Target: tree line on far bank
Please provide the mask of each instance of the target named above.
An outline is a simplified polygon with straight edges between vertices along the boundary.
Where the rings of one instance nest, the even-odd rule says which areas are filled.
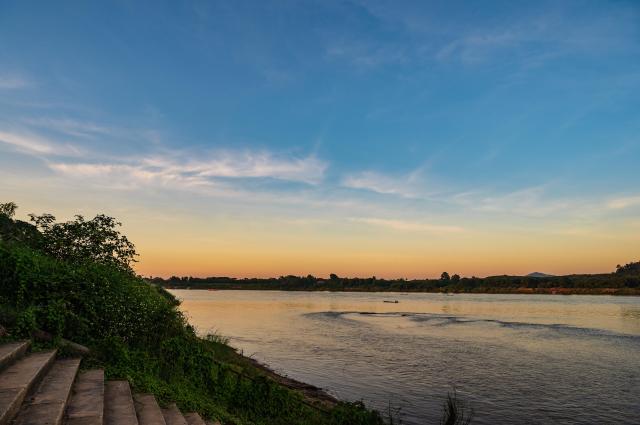
[[[364,278],[356,278],[342,277],[332,274],[327,278],[312,276],[295,276],[291,275],[271,278],[197,277],[186,276],[182,277],[174,276],[166,279],[159,277],[151,277],[147,279],[157,284],[171,288],[210,289],[249,289],[298,290],[359,291],[440,292],[546,292],[557,289],[566,289],[565,293],[589,293],[640,294],[640,262],[632,262],[622,266],[618,265],[615,272],[603,274],[580,274],[560,276],[511,276],[507,275],[484,277],[461,277],[457,274],[450,275],[444,271],[439,279],[382,279],[374,277]]]

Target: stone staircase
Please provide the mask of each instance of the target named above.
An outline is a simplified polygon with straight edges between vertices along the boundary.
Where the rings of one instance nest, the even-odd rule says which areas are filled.
[[[0,344],[0,425],[194,425],[219,425],[219,422],[206,422],[196,413],[182,414],[174,403],[164,409],[160,408],[154,396],[149,394],[132,394],[128,381],[104,381],[104,371],[99,369],[79,372],[80,358],[57,359],[55,350],[29,353],[30,341]]]

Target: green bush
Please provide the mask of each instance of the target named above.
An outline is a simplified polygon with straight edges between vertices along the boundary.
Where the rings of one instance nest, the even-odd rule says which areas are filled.
[[[19,313],[16,318],[15,325],[13,330],[15,335],[25,338],[30,337],[33,332],[37,327],[36,313],[37,309],[34,307],[29,307]]]

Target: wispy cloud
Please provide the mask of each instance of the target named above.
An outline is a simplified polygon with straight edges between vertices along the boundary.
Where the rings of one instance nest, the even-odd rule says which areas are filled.
[[[293,157],[278,157],[268,152],[221,152],[215,157],[205,161],[187,164],[187,169],[191,172],[207,177],[252,178],[270,178],[310,184],[317,184],[323,179],[327,164],[314,156],[309,156],[301,158]]]
[[[537,217],[541,217],[568,211],[575,209],[577,201],[571,200],[564,198],[553,198],[548,196],[546,186],[543,185],[539,186],[529,187],[501,194],[487,195],[479,191],[462,193],[455,195],[450,198],[452,202],[478,211],[490,213],[505,213],[516,214],[522,216]]]
[[[408,61],[404,50],[401,46],[393,45],[382,45],[374,43],[362,41],[347,41],[343,40],[331,43],[327,48],[325,52],[326,56],[329,60],[344,61],[349,63],[359,69],[369,69],[385,65],[402,63]]]
[[[412,221],[392,219],[365,217],[350,218],[351,221],[381,227],[387,228],[399,231],[410,232],[422,232],[438,234],[442,234],[459,233],[464,232],[464,228],[457,226],[436,224],[419,221]]]
[[[83,152],[80,148],[68,143],[61,143],[50,140],[41,136],[30,134],[5,131],[0,131],[0,143],[7,145],[18,151],[29,154],[53,156],[63,155],[64,156],[79,156]]]
[[[317,184],[321,182],[328,164],[314,156],[298,157],[278,155],[265,151],[234,151],[224,150],[211,153],[207,155],[183,154],[178,157],[165,155],[146,157],[138,165],[143,168],[161,169],[166,171],[206,178],[268,178],[287,181],[311,184]]]
[[[615,210],[628,208],[634,206],[640,205],[640,196],[630,196],[626,197],[615,198],[610,200],[606,203],[607,208]]]
[[[55,131],[71,136],[84,138],[99,135],[109,135],[115,133],[114,129],[96,124],[91,122],[75,120],[66,118],[62,119],[54,118],[28,118],[23,120],[25,124],[31,127],[42,128]]]
[[[597,54],[622,49],[637,49],[637,44],[629,42],[635,32],[637,12],[621,7],[601,16],[588,15],[575,16],[571,10],[566,10],[557,14],[546,12],[540,12],[536,15],[498,27],[475,28],[450,41],[439,49],[436,54],[436,60],[458,60],[464,63],[471,64],[485,61],[500,53],[508,53],[519,57],[524,67],[537,67],[548,61],[559,57],[578,53]]]
[[[382,194],[396,195],[407,198],[416,198],[425,192],[420,180],[421,171],[419,170],[408,175],[396,176],[392,176],[373,171],[366,171],[346,176],[342,182],[342,186],[354,189],[366,190]]]
[[[51,169],[62,175],[81,178],[108,176],[121,181],[125,175],[136,182],[148,184],[153,183],[179,182],[188,185],[207,185],[218,179],[269,179],[313,185],[321,184],[329,164],[312,154],[305,156],[276,153],[266,150],[239,150],[221,149],[206,151],[198,150],[168,150],[159,139],[158,133],[150,130],[141,131],[133,129],[128,130],[100,125],[92,122],[69,119],[44,118],[26,118],[19,120],[23,127],[18,131],[0,127],[0,146],[4,144],[17,151],[45,159]],[[152,142],[150,149],[136,156],[119,156],[88,150],[83,150],[64,139],[83,141],[96,138],[105,144],[115,138],[131,138],[130,134],[139,134]],[[83,161],[77,161],[79,156],[83,157]]]
[[[181,154],[148,156],[126,162],[99,162],[89,163],[53,162],[49,165],[54,171],[67,176],[79,178],[116,177],[118,181],[127,180],[136,184],[180,185],[184,187],[195,187],[216,186],[219,179],[273,179],[314,185],[319,183],[323,178],[327,164],[313,156],[301,158],[291,157],[279,157],[267,152],[244,152],[224,151],[205,156],[199,155],[188,156]]]
[[[24,77],[17,75],[0,75],[0,90],[6,90],[19,89],[27,87],[33,84],[29,80]]]
[[[518,33],[511,30],[506,30],[501,32],[473,34],[450,42],[439,49],[436,54],[436,59],[442,61],[457,59],[465,63],[474,63],[482,61],[495,50],[516,45],[523,41]]]
[[[564,214],[571,214],[592,215],[599,211],[597,205],[600,200],[592,198],[586,199],[553,196],[550,192],[549,184],[521,188],[505,192],[490,190],[481,187],[464,191],[457,191],[453,188],[442,188],[438,191],[430,190],[423,176],[422,168],[407,175],[394,176],[372,171],[368,171],[349,175],[342,180],[342,186],[354,189],[362,190],[414,200],[423,201],[435,202],[440,208],[452,208],[456,210],[463,208],[485,214],[508,214],[524,217],[545,217]],[[635,202],[636,198],[626,198],[617,202]]]
[[[53,162],[48,165],[55,172],[63,176],[75,179],[101,187],[120,190],[137,190],[144,187],[187,189],[210,188],[214,186],[214,182],[196,175],[190,175],[161,168],[151,168],[138,165],[98,163],[71,163]]]

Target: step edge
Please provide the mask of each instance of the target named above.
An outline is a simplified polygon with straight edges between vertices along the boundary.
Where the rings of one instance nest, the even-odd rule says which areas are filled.
[[[136,425],[139,425],[136,409],[135,411],[135,403],[129,382],[123,379],[115,379],[113,380],[106,380],[104,385],[105,391],[103,407],[104,414],[103,417],[103,423],[106,425],[110,423],[114,423],[116,424],[119,422],[112,421],[110,416],[113,412],[108,408],[108,401],[107,393],[109,388],[115,384],[119,384],[125,386],[127,390],[125,396],[130,402],[130,414],[132,414],[131,418]]]
[[[34,389],[40,382],[44,375],[46,375],[56,359],[57,350],[55,349],[48,352],[50,355],[46,360],[46,361],[31,380],[25,386],[17,387],[18,393],[9,406],[4,412],[0,412],[0,425],[8,425],[15,417],[18,413],[26,397],[30,395]]]
[[[64,416],[65,423],[81,420],[83,418],[96,417],[102,425],[104,422],[104,407],[105,393],[104,368],[96,368],[94,369],[90,369],[84,370],[78,373],[74,382],[70,396],[65,407]],[[81,378],[85,376],[89,373],[93,373],[98,372],[103,376],[94,382],[100,383],[101,393],[98,397],[98,403],[102,405],[96,412],[77,412],[71,413],[68,411],[72,404],[73,396],[76,395],[76,390]],[[90,382],[93,380],[89,379],[87,380]],[[84,381],[82,384],[87,385]]]
[[[23,357],[26,353],[31,344],[31,340],[26,340],[22,341],[17,341],[17,344],[14,350],[8,353],[2,358],[0,358],[0,373],[6,369],[16,362],[16,360]]]
[[[66,389],[66,399],[54,399],[50,400],[33,402],[34,401],[23,401],[23,402],[18,412],[13,419],[12,425],[21,425],[21,415],[28,415],[31,408],[37,409],[41,406],[49,405],[56,408],[55,416],[51,425],[61,425],[65,415],[66,408],[71,397],[72,389],[79,372],[81,359],[57,359],[51,367],[51,369],[55,366],[55,363],[61,362],[65,360],[69,360],[73,362],[72,366],[73,370],[73,378]],[[42,379],[36,391],[31,395],[35,397],[43,384],[52,371],[50,370]],[[32,422],[24,422],[27,424]]]
[[[148,397],[153,400],[151,409],[156,410],[160,414],[159,418],[163,424],[161,425],[166,425],[166,422],[162,413],[162,409],[160,407],[154,394],[150,393],[137,393],[133,395],[134,403],[135,408],[136,406],[136,415],[140,424],[141,425],[145,425],[141,421],[139,412],[137,406],[139,404],[143,404],[142,402],[137,400],[141,397]]]

